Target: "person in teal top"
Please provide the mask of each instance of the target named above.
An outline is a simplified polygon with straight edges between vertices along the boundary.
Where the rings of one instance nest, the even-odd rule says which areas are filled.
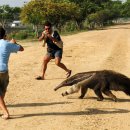
[[[9,57],[11,53],[19,51],[20,47],[20,45],[15,44],[11,44],[10,42],[3,39],[1,39],[0,42],[0,72],[4,72],[8,71],[8,65]]]
[[[2,118],[5,119],[9,119],[9,113],[5,104],[4,99],[8,84],[9,84],[8,66],[8,64],[9,58],[11,53],[15,53],[19,51],[23,51],[24,49],[21,45],[17,44],[15,40],[13,38],[11,41],[7,41],[6,39],[6,35],[5,31],[1,26],[0,28],[0,108],[2,109],[3,113]]]

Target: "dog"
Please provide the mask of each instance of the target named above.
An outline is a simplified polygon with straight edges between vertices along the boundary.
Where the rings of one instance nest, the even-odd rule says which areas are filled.
[[[78,92],[81,88],[81,94],[79,98],[82,99],[85,95],[88,89],[88,88],[93,89],[98,98],[97,100],[100,101],[102,101],[104,98],[102,94],[103,93],[108,96],[111,97],[116,103],[117,99],[116,96],[113,94],[112,94],[111,90],[118,91],[123,91],[125,94],[130,96],[130,78],[120,73],[110,70],[103,70],[99,71],[94,71],[78,73],[65,80],[61,83],[54,89],[55,91],[62,87],[67,86],[73,86],[71,87],[63,93],[62,92],[62,96],[65,96],[74,93]]]

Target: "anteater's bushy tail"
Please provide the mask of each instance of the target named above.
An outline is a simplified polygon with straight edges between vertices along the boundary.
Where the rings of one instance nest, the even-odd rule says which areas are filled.
[[[130,96],[130,87],[126,88],[125,87],[124,93],[125,93]]]
[[[111,83],[110,89],[113,90],[118,91],[122,91],[126,94],[130,96],[130,78],[129,78],[126,76],[122,74],[118,73],[115,73],[111,74],[112,78],[111,78],[113,83],[115,84],[113,86]]]
[[[110,85],[110,90],[119,91],[121,91],[125,93],[125,94],[130,96],[130,86],[126,85],[127,84],[123,85],[115,84],[117,85],[111,86]]]

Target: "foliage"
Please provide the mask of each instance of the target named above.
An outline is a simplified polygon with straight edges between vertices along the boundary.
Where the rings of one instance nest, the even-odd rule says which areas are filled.
[[[36,25],[40,24],[43,18],[43,12],[46,10],[42,7],[43,5],[41,4],[45,4],[43,2],[41,3],[40,1],[36,2],[37,1],[32,1],[30,2],[23,7],[22,10],[20,17],[24,24],[25,23],[33,23],[31,24]],[[42,9],[43,11],[41,15],[41,13]]]
[[[67,31],[69,32],[77,30],[83,29],[87,26],[86,25],[92,29],[99,27],[102,27],[115,21],[122,17],[130,17],[130,0],[127,0],[127,2],[123,3],[119,0],[81,0],[83,1],[77,0],[29,0],[31,1],[26,4],[25,4],[23,8],[21,9],[17,7],[13,8],[8,6],[9,5],[1,6],[0,7],[0,22],[4,27],[8,20],[9,21],[18,20],[19,18],[19,12],[20,14],[20,18],[22,22],[31,25],[33,25],[33,28],[35,31],[36,36],[38,36],[38,33],[43,31],[43,26],[44,22],[48,20],[49,21],[60,31]],[[19,34],[22,35],[24,34]]]
[[[92,29],[96,27],[103,27],[107,22],[110,18],[110,11],[106,9],[107,10],[102,10],[98,11],[95,13],[89,15],[88,17],[88,21],[90,25],[91,30]]]
[[[80,12],[79,14],[78,6],[77,6],[73,3],[62,2],[60,3],[48,3],[47,6],[47,12],[46,19],[50,21],[52,21],[53,25],[54,23],[59,30],[67,21],[74,19],[74,18],[79,16]]]
[[[124,17],[130,17],[130,0],[126,0],[128,1],[122,5],[121,15]]]
[[[63,32],[72,32],[77,30],[77,25],[75,21],[68,21],[70,22],[65,22],[67,23],[63,26],[62,31]]]
[[[57,28],[61,28],[61,26],[63,26],[66,21],[73,19],[74,16],[78,16],[78,7],[73,3],[72,3],[65,1],[61,1],[59,2],[55,0],[48,0],[40,1],[42,0],[36,1],[35,0],[28,3],[28,4],[23,7],[21,15],[21,18],[24,23],[30,23],[34,25],[44,24],[42,23],[46,20],[52,21],[52,22]]]
[[[18,40],[21,40],[29,38],[34,38],[35,37],[35,33],[31,30],[27,31],[28,30],[21,30],[19,31],[13,31],[12,33],[8,34],[8,38],[14,38]]]
[[[20,13],[21,9],[18,7],[13,7],[15,8],[8,6],[10,5],[2,5],[4,6],[0,6],[0,23],[4,28],[7,23],[8,22],[13,21],[15,18],[15,20],[19,18],[16,16],[20,16],[18,14]]]
[[[38,36],[38,25],[42,23],[44,19],[44,15],[43,15],[46,10],[45,11],[43,4],[44,6],[44,2],[42,1],[35,2],[37,1],[32,1],[27,4],[22,8],[22,13],[21,11],[20,17],[23,23],[33,24],[34,26],[35,32]]]

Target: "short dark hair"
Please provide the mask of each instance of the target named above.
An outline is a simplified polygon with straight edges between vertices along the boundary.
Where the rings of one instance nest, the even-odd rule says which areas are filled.
[[[5,35],[5,31],[3,27],[0,27],[0,39],[3,39]]]
[[[44,26],[48,26],[51,27],[53,25],[48,21],[46,21],[44,25]]]

